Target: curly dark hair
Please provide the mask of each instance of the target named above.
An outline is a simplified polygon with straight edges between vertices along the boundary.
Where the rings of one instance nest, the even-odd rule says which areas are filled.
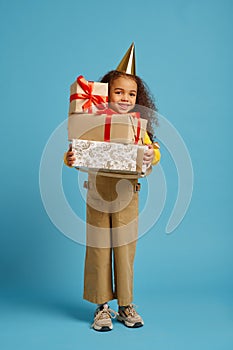
[[[102,77],[100,81],[104,83],[109,83],[108,87],[110,92],[111,85],[114,80],[120,77],[124,76],[128,77],[133,80],[137,83],[137,93],[136,104],[132,112],[140,112],[141,118],[148,120],[147,127],[147,132],[153,143],[155,137],[154,132],[154,126],[158,124],[158,119],[156,114],[157,108],[155,104],[154,99],[147,85],[140,77],[128,74],[114,70],[112,70]]]

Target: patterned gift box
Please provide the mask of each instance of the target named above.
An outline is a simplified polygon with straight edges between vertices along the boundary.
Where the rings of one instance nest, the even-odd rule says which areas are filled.
[[[84,112],[93,113],[99,110],[106,108],[108,100],[108,83],[93,82],[85,80],[84,76],[79,76],[76,80],[70,87],[70,97],[69,114],[76,113],[82,113]]]
[[[80,168],[85,170],[89,169],[100,170],[107,170],[110,172],[115,172],[130,173],[141,174],[146,172],[146,167],[143,163],[143,156],[147,146],[136,145],[132,144],[125,144],[94,141],[73,139],[72,142],[72,148],[74,152],[76,160],[73,165],[75,167]]]
[[[131,113],[127,114],[114,114],[110,115],[104,114],[73,114],[69,116],[68,121],[68,140],[79,139],[97,141],[107,141],[125,143],[141,143],[144,138],[147,124],[147,120],[140,118],[139,113]]]

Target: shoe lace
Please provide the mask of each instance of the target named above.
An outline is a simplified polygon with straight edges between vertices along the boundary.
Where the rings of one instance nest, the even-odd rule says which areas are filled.
[[[127,312],[128,316],[132,316],[133,317],[137,316],[137,313],[135,309],[136,308],[138,307],[134,304],[132,304],[128,305],[125,309]]]
[[[112,318],[112,319],[116,318],[116,317],[118,313],[108,307],[109,308],[104,308],[101,310],[99,310],[94,318],[94,324],[93,322],[92,326],[92,328],[96,321],[97,321],[101,319]]]

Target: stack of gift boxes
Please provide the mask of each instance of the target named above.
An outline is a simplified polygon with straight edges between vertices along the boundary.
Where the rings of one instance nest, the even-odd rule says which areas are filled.
[[[70,88],[70,101],[68,123],[68,138],[72,143],[72,148],[76,159],[73,166],[84,170],[99,170],[114,173],[126,173],[144,175],[147,167],[143,164],[143,156],[148,146],[142,144],[146,130],[147,120],[140,118],[140,113],[118,114],[108,108],[108,84],[104,83],[87,81],[80,75]]]

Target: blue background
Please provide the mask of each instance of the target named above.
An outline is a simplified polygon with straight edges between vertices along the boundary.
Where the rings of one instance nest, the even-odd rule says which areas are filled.
[[[170,349],[233,349],[232,251],[231,210],[232,182],[232,168],[230,138],[232,131],[232,65],[233,1],[167,0],[101,2],[95,1],[85,2],[70,0],[13,1],[0,0],[1,52],[0,56],[1,78],[1,186],[0,305],[0,347],[5,350],[21,347],[25,349],[69,349],[88,348],[114,349],[120,347]],[[136,44],[137,72],[148,84],[155,96],[160,111],[176,128],[182,136],[189,150],[193,164],[195,179],[192,201],[186,216],[179,227],[170,235],[165,235],[165,227],[174,204],[177,192],[177,175],[173,162],[164,146],[161,164],[165,172],[168,189],[166,205],[158,223],[139,241],[135,266],[135,301],[145,321],[145,327],[132,331],[116,323],[113,332],[100,334],[89,329],[94,306],[82,300],[84,247],[71,241],[59,232],[51,222],[45,211],[41,200],[38,180],[40,160],[45,145],[52,132],[67,117],[69,86],[79,73],[95,81],[109,70],[114,69],[133,40]],[[69,199],[73,204],[79,200],[73,186],[77,175],[68,168],[63,170],[64,186]]]

